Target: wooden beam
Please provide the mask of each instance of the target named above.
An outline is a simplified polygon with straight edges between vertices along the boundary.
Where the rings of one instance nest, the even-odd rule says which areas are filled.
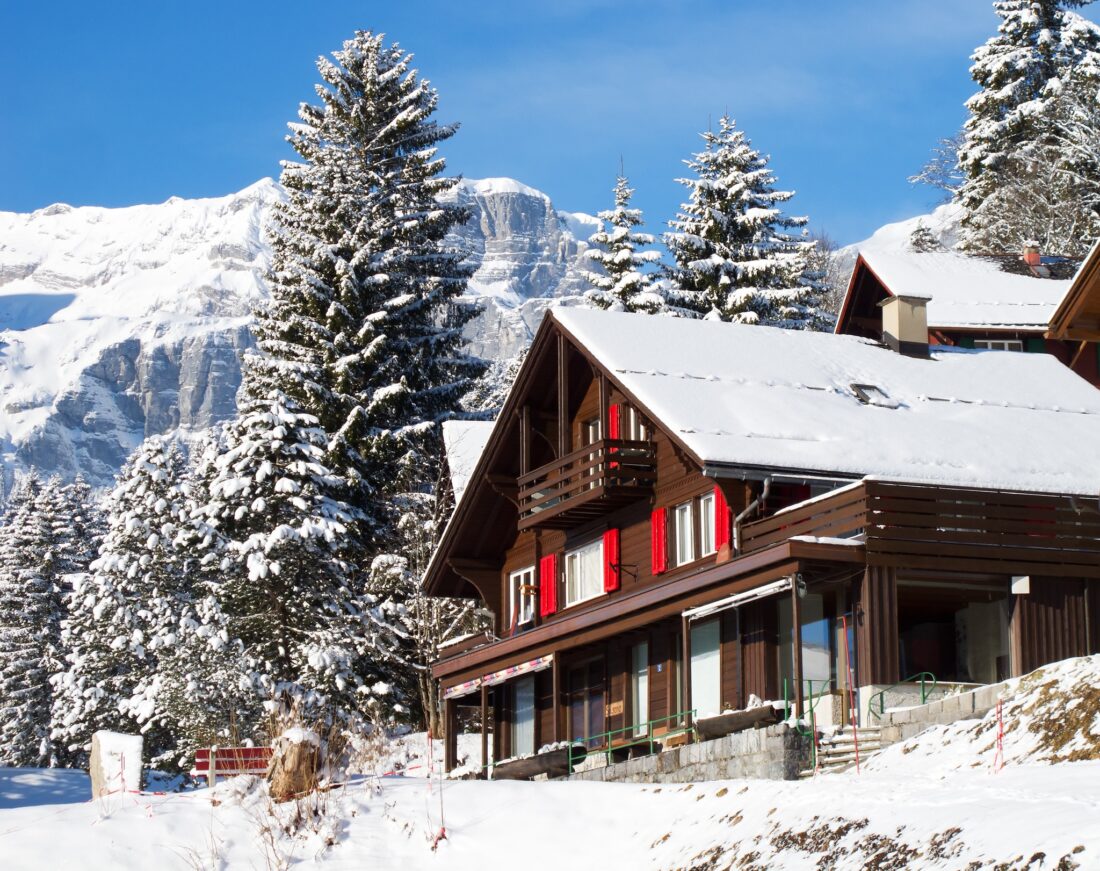
[[[488,699],[489,687],[482,684],[481,689],[481,768],[482,776],[488,778]]]
[[[1080,343],[1069,364],[1069,368],[1073,370],[1088,347],[1089,343],[1087,340],[1082,340]]]
[[[558,405],[557,409],[558,417],[558,456],[563,457],[570,452],[571,438],[569,414],[568,369],[568,346],[565,336],[559,333],[557,337],[557,393]]]
[[[495,492],[502,496],[510,502],[517,508],[519,507],[518,486],[517,479],[507,475],[495,474],[486,474],[485,478]]]
[[[692,690],[691,683],[691,626],[688,617],[682,617],[681,656],[681,697],[679,701],[681,711],[686,712],[685,719],[685,724],[689,729],[692,724],[691,707]]]
[[[605,373],[601,370],[597,369],[596,374],[598,381],[600,433],[599,434],[601,439],[607,439],[610,437],[609,432],[609,409],[610,403],[609,394],[610,394],[608,381]]]
[[[526,475],[531,469],[531,446],[532,436],[531,409],[529,404],[524,404],[521,408],[519,416],[519,435],[520,445],[519,472],[520,476]]]
[[[802,684],[803,664],[801,613],[801,601],[799,593],[798,573],[791,578],[792,610],[792,641],[793,645],[794,689],[795,713],[796,719],[801,719],[803,708],[803,688]]]
[[[457,699],[445,699],[444,704],[444,770],[449,773],[457,767]]]

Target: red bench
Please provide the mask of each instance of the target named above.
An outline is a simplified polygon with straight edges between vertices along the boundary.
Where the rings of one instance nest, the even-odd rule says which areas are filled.
[[[243,774],[251,774],[262,775],[266,774],[272,755],[272,747],[215,747],[199,749],[195,754],[195,764],[191,774],[196,775],[206,774],[210,786],[214,785],[218,776],[233,776]]]

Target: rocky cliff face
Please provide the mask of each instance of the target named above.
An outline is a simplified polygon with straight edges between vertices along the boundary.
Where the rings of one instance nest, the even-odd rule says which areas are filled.
[[[149,434],[199,431],[233,414],[240,378],[239,353],[251,346],[250,311],[267,296],[264,278],[271,256],[264,236],[272,207],[283,196],[274,181],[264,180],[228,197],[113,209],[54,206],[29,214],[0,213],[0,460],[9,481],[13,469],[34,465],[44,472],[71,476],[80,472],[98,485],[108,485],[127,455]],[[583,291],[583,242],[597,227],[594,217],[557,212],[546,195],[508,179],[465,180],[453,195],[469,207],[472,218],[451,240],[468,250],[475,269],[469,293],[483,303],[484,311],[467,329],[474,352],[492,359],[510,358],[527,346],[545,307],[555,300],[567,302]]]

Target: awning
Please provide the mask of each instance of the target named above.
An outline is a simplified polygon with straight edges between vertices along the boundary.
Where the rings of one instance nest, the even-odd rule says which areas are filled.
[[[476,678],[443,690],[443,699],[447,700],[462,697],[470,694],[478,690],[482,684],[482,678]]]
[[[750,602],[776,595],[791,590],[791,578],[784,578],[778,581],[701,606],[686,610],[681,615],[687,620],[697,620],[733,608],[742,606]]]
[[[543,670],[551,666],[554,658],[553,654],[546,655],[484,676],[481,680],[482,685],[487,686],[497,685],[518,676]]]

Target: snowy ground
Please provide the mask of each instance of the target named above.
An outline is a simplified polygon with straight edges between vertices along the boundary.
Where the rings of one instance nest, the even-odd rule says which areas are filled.
[[[409,776],[361,777],[307,805],[285,805],[274,813],[261,783],[246,777],[187,794],[125,795],[87,802],[87,780],[81,772],[0,771],[0,853],[4,868],[256,868],[497,869],[672,869],[937,868],[948,869],[1100,869],[1100,656],[1070,661],[1024,680],[1005,704],[1001,715],[930,730],[911,742],[889,748],[857,773],[832,774],[797,783],[734,781],[665,786],[582,783],[442,782],[416,775],[428,749],[422,736],[406,736],[378,766],[406,766]],[[444,823],[447,837],[432,848]],[[1003,721],[1004,735],[1000,750],[996,739]]]

